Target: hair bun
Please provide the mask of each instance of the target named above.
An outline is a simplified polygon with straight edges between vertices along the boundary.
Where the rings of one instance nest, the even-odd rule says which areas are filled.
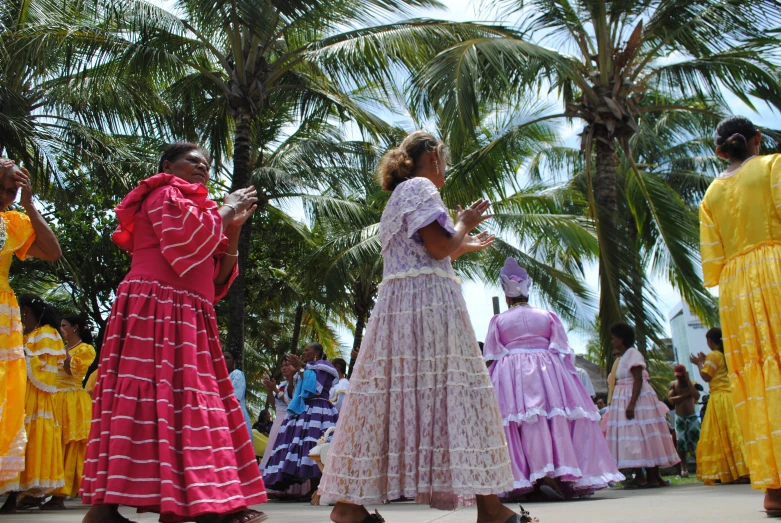
[[[757,136],[758,130],[751,121],[744,117],[740,116],[731,116],[721,121],[717,127],[715,134],[717,151],[726,155],[729,159],[734,160],[743,161],[750,155],[749,150],[749,141]]]
[[[412,177],[414,166],[414,160],[407,152],[398,147],[391,150],[383,156],[378,167],[378,176],[379,182],[383,189],[387,191],[393,191],[398,185]]]

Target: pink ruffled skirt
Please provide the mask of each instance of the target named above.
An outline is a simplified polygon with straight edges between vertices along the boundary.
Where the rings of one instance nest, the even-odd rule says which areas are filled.
[[[558,353],[544,349],[516,349],[491,365],[490,373],[501,412],[512,463],[514,479],[514,494],[521,494],[532,490],[536,481],[544,477],[557,478],[565,494],[572,497],[582,497],[604,488],[611,482],[623,480],[599,427],[599,413],[576,375],[574,367]]]

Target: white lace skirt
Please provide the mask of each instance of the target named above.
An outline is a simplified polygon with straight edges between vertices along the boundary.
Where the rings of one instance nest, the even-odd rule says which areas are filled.
[[[435,274],[421,274],[415,277],[392,279],[383,284],[366,332],[328,456],[320,488],[321,496],[361,504],[375,504],[404,497],[442,509],[450,510],[472,504],[476,495],[498,494],[513,489],[513,477],[500,414],[489,376],[479,351],[459,283]]]

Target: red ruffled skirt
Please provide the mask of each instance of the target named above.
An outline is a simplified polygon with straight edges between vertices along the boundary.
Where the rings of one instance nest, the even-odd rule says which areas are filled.
[[[93,418],[84,468],[81,493],[84,504],[119,504],[161,514],[161,522],[187,521],[206,513],[229,514],[268,499],[239,403],[235,397],[221,351],[217,323],[212,303],[198,294],[154,281],[129,279],[119,286],[106,333],[93,404]]]

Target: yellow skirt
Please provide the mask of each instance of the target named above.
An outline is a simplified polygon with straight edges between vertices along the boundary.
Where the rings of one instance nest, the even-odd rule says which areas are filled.
[[[734,408],[730,392],[713,392],[710,397],[701,430],[699,442],[697,448],[697,477],[707,485],[712,485],[717,481],[728,483],[735,481],[742,477],[749,477],[749,472],[744,455],[744,445]]]
[[[88,439],[92,416],[92,401],[88,393],[82,389],[69,391],[57,392],[54,397],[55,418],[60,426],[62,433],[63,446],[68,443],[75,441],[85,441]]]
[[[25,394],[27,383],[26,359],[24,354],[22,329],[17,302],[13,292],[0,291],[0,494],[19,489],[19,475],[25,466],[26,433],[24,424],[25,416]]]
[[[724,352],[731,378],[734,405],[744,441],[747,461],[753,487],[757,489],[781,489],[779,466],[781,459],[781,318],[781,245],[771,244],[761,246],[729,261],[725,266],[720,277],[719,292],[721,327],[723,332]]]
[[[20,475],[20,490],[32,496],[39,496],[47,494],[56,489],[64,486],[64,466],[61,429],[54,416],[54,394],[42,391],[28,381],[27,386],[25,424],[28,440],[25,459],[26,463],[25,468]]]
[[[52,493],[57,496],[73,497],[78,496],[81,480],[87,444],[91,422],[91,398],[84,389],[58,392],[54,395],[55,417],[61,429],[64,458],[64,475],[65,485]]]

